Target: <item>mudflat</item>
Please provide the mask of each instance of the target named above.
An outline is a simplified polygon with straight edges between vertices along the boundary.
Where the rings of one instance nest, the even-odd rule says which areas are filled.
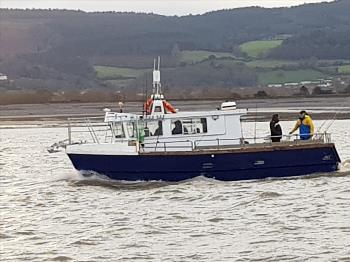
[[[248,108],[248,115],[246,119],[268,120],[273,113],[279,113],[281,119],[288,120],[295,119],[299,110],[305,110],[309,112],[314,119],[330,119],[335,117],[338,119],[350,119],[350,97],[320,97],[304,98],[297,97],[293,98],[265,99],[249,99],[237,100],[237,108]],[[81,117],[104,116],[103,108],[109,108],[113,111],[119,111],[118,100],[114,103],[63,103],[41,104],[26,104],[0,105],[0,125],[4,126],[11,125],[60,125],[66,121],[69,117]],[[198,111],[205,110],[216,110],[223,101],[215,100],[200,100],[190,101],[173,101],[172,103],[175,107],[182,111],[194,110]],[[141,102],[124,102],[123,112],[128,112],[141,113],[143,106]]]

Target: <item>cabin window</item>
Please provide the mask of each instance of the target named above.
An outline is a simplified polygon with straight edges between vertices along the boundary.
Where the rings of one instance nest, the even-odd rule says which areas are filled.
[[[173,120],[172,123],[172,133],[173,135],[184,134],[198,134],[207,133],[207,119],[205,118],[194,118],[192,119],[185,119],[181,121],[179,120]]]
[[[126,122],[126,131],[128,135],[128,137],[132,138],[135,137],[135,123],[133,122]]]
[[[162,110],[161,106],[156,106],[154,110],[154,112],[162,112]]]
[[[147,137],[158,136],[162,136],[163,134],[163,125],[162,121],[158,120],[159,121],[147,121],[144,128],[146,138]]]
[[[116,139],[117,138],[125,138],[125,134],[124,129],[122,123],[113,123],[113,125],[111,127],[113,131],[113,133]]]

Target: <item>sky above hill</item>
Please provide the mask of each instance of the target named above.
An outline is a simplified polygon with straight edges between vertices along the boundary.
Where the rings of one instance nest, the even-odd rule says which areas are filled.
[[[166,15],[177,15],[200,14],[215,10],[243,7],[251,6],[274,7],[292,6],[299,5],[306,3],[312,3],[325,2],[325,0],[0,0],[0,8],[27,8],[78,9],[86,11],[128,11],[154,13]]]

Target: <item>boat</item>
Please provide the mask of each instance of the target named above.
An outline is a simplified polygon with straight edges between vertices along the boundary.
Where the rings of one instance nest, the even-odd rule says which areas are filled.
[[[122,112],[113,112],[106,108],[103,119],[97,118],[69,119],[68,130],[68,141],[65,147],[66,153],[76,170],[84,174],[98,173],[115,180],[130,181],[167,181],[176,182],[190,179],[200,176],[225,181],[230,181],[303,176],[318,173],[336,172],[341,161],[334,144],[329,133],[321,133],[313,134],[313,138],[309,140],[301,140],[298,135],[284,136],[280,143],[272,143],[271,137],[245,137],[242,130],[242,118],[247,115],[247,110],[237,108],[237,104],[232,101],[222,103],[221,107],[206,111],[197,111],[183,112],[175,108],[165,99],[161,89],[159,59],[158,64],[154,61],[153,74],[153,90],[152,94],[145,104],[143,112],[139,114]]]

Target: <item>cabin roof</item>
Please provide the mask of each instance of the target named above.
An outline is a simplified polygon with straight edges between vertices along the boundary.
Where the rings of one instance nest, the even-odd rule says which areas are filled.
[[[142,119],[147,120],[155,120],[174,119],[189,118],[204,117],[228,115],[234,115],[238,116],[247,115],[247,109],[237,109],[235,110],[220,110],[202,111],[198,111],[180,112],[173,114],[159,114],[147,115]],[[125,113],[107,112],[105,116],[105,121],[107,122],[114,121],[112,122],[134,121],[142,118],[142,115],[140,115],[129,113]]]
[[[222,110],[202,111],[188,111],[190,112],[185,111],[181,112],[177,112],[176,114],[148,115],[145,119],[170,119],[181,118],[200,117],[204,117],[218,115],[216,116],[225,115],[240,115],[238,116],[244,115],[247,113],[247,109],[240,109],[238,110]]]

